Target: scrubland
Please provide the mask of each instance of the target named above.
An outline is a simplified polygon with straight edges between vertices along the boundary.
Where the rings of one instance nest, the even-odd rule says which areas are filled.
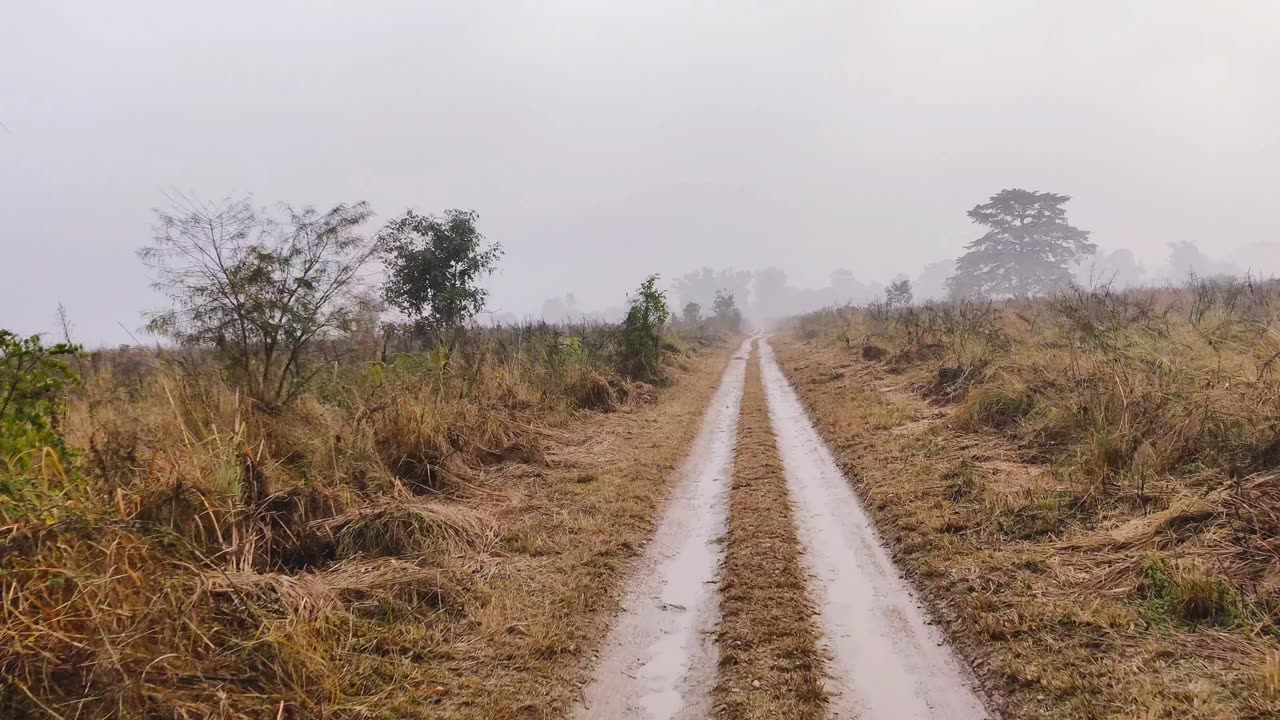
[[[912,576],[960,651],[972,661],[995,706],[1016,718],[1273,718],[1280,710],[1280,565],[1276,563],[1280,515],[1280,287],[1271,281],[1195,280],[1186,287],[1133,290],[1083,289],[1035,300],[830,309],[797,319],[778,344],[780,359],[847,475],[854,482],[902,567]]]
[[[553,717],[563,711],[613,601],[614,582],[649,532],[669,475],[694,434],[726,353],[713,333],[664,334],[661,382],[646,385],[623,374],[616,328],[529,327],[474,331],[450,354],[381,351],[376,341],[325,362],[304,391],[284,406],[262,406],[249,401],[202,350],[128,349],[87,354],[67,361],[80,378],[53,415],[62,448],[32,447],[0,469],[0,716],[8,718],[228,718]],[[321,345],[310,351],[319,359],[338,348]]]

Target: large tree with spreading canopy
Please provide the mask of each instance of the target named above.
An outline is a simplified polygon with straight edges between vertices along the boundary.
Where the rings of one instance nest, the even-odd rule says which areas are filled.
[[[1009,188],[991,197],[988,203],[976,206],[967,213],[973,221],[988,228],[986,234],[970,243],[965,254],[958,259],[955,274],[946,282],[952,297],[1025,297],[1046,294],[1069,286],[1072,281],[1070,266],[1075,259],[1096,253],[1096,246],[1089,241],[1089,232],[1077,228],[1068,223],[1063,206],[1070,196]]]

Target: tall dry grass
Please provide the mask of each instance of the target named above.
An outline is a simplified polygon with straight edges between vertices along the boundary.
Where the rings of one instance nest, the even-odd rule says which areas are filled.
[[[1280,630],[1280,569],[1275,538],[1280,534],[1280,290],[1275,281],[1194,279],[1184,287],[1114,291],[1106,287],[1073,290],[1047,299],[946,303],[894,309],[878,306],[830,309],[797,319],[794,330],[802,337],[843,345],[893,372],[913,377],[916,389],[936,403],[954,404],[957,429],[997,433],[1014,442],[1026,459],[1050,465],[1056,486],[1024,503],[990,503],[986,512],[1010,540],[1034,537],[1065,539],[1093,533],[1092,543],[1135,551],[1131,565],[1111,580],[1129,583],[1142,599],[1177,622],[1230,624],[1273,636]],[[967,496],[962,477],[956,484],[957,497]]]
[[[399,352],[379,362],[377,343],[365,349],[365,359],[333,360],[294,404],[268,411],[254,407],[200,354],[138,350],[97,353],[80,361],[84,385],[70,397],[62,425],[70,455],[46,454],[20,477],[7,477],[12,492],[0,514],[0,717],[296,718],[415,716],[432,690],[420,686],[418,667],[457,630],[462,599],[482,576],[498,535],[493,514],[458,497],[483,495],[505,476],[536,474],[545,466],[548,440],[580,414],[653,399],[654,389],[621,376],[611,327],[573,331],[541,325],[476,332],[447,362],[429,353]],[[666,339],[668,361],[679,363],[688,345],[714,342],[710,336]]]
[[[1274,282],[1197,280],[1185,286],[1114,292],[1102,286],[1034,300],[831,309],[796,320],[798,336],[778,342],[780,360],[896,556],[1000,709],[1012,718],[1274,718],[1280,716],[1280,575],[1276,537],[1280,536],[1280,458],[1276,453],[1279,288]]]

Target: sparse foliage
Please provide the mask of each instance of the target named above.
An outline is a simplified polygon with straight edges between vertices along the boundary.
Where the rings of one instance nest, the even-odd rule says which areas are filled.
[[[503,251],[499,244],[486,245],[476,226],[478,215],[475,211],[450,209],[443,216],[423,215],[411,211],[388,223],[379,234],[379,242],[390,276],[384,290],[386,301],[430,333],[438,345],[449,351],[456,344],[459,332],[484,306],[488,292],[478,284],[480,280],[493,272]]]
[[[1068,224],[1063,206],[1071,197],[1064,195],[1013,189],[992,196],[988,203],[974,207],[968,214],[972,221],[990,228],[987,233],[967,246],[967,252],[957,260],[956,274],[947,282],[951,297],[1026,297],[1043,295],[1069,287],[1071,283],[1070,265],[1077,258],[1095,253],[1097,247],[1088,240],[1089,233]]]
[[[179,197],[169,210],[159,210],[152,244],[138,253],[152,271],[155,287],[172,299],[173,309],[149,315],[148,329],[187,345],[214,348],[235,378],[256,401],[271,407],[293,398],[310,378],[306,352],[313,341],[345,326],[352,315],[351,294],[374,247],[358,229],[372,215],[367,203],[340,204],[323,213],[310,207],[297,210],[286,206],[280,219],[253,207],[248,199],[225,200],[217,205]]]
[[[689,302],[684,307],[682,313],[682,318],[686,323],[695,324],[701,320],[701,306],[695,302]]]
[[[659,366],[661,331],[670,315],[666,302],[665,293],[656,287],[658,275],[650,275],[641,285],[637,293],[633,298],[623,325],[623,351],[626,370],[631,376],[643,379],[655,379],[659,373]]]

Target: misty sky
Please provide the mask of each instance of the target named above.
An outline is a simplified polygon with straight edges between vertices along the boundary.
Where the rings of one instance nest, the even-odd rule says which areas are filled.
[[[820,286],[834,267],[849,267],[858,279],[881,281],[957,253],[980,233],[964,212],[1006,186],[1070,194],[1069,217],[1105,249],[1130,247],[1150,266],[1162,264],[1170,240],[1193,240],[1212,255],[1280,271],[1280,251],[1239,248],[1280,241],[1273,219],[1280,172],[1280,2],[819,1],[541,0],[526,2],[46,2],[0,1],[0,240],[0,326],[26,333],[53,329],[55,306],[65,303],[80,341],[91,345],[127,341],[143,310],[158,305],[134,250],[148,241],[153,210],[172,189],[212,198],[251,191],[260,203],[326,204],[367,199],[381,215],[459,207],[479,210],[482,232],[508,250],[490,298],[494,310],[536,314],[545,298],[572,291],[587,308],[618,305],[647,272],[678,275],[699,265],[784,268],[794,284]]]

